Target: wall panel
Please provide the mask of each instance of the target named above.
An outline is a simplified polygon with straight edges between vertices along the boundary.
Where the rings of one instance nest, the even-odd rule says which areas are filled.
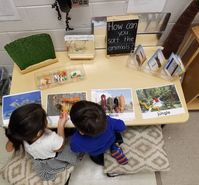
[[[0,65],[7,65],[10,70],[12,64],[11,59],[7,56],[3,46],[7,43],[19,38],[37,33],[41,33],[45,32],[50,34],[53,40],[56,50],[65,50],[65,46],[63,38],[65,34],[65,19],[64,13],[62,21],[57,21],[57,12],[51,8],[51,4],[54,3],[54,0],[14,0],[15,5],[17,6],[17,10],[21,19],[17,21],[0,21]],[[70,22],[70,26],[76,29],[73,31],[67,32],[67,34],[79,32],[85,32],[90,33],[91,29],[91,18],[100,16],[121,15],[125,14],[127,9],[127,4],[128,0],[90,0],[89,6],[73,8],[70,12],[72,19]],[[171,29],[173,25],[181,14],[191,1],[192,0],[167,0],[163,12],[171,12],[171,17],[169,23],[158,44],[162,44]],[[199,23],[199,15],[197,15],[193,23]]]

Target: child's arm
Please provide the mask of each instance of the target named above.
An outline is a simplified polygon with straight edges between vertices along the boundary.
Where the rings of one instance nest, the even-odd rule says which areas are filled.
[[[12,142],[8,140],[6,144],[6,151],[8,152],[12,152],[14,149],[13,143]]]
[[[63,143],[61,147],[57,150],[55,150],[55,152],[59,152],[62,151],[63,148],[65,143],[65,133],[64,132],[65,126],[67,122],[68,118],[68,114],[66,113],[62,113],[60,116],[58,123],[57,134],[63,138]]]

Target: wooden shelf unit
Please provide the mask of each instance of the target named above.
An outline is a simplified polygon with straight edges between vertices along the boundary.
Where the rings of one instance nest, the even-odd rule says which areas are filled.
[[[188,110],[198,110],[199,101],[199,97],[196,98],[191,102],[187,104]]]
[[[199,66],[199,26],[194,26],[189,30],[184,39],[178,51],[178,55],[180,56],[185,67],[186,71],[182,84],[182,86],[184,93],[185,98],[188,108],[188,110],[199,110],[199,82],[198,84],[199,78],[199,70],[198,72]]]

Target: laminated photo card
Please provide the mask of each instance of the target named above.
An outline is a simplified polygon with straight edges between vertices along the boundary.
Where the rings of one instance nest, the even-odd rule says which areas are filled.
[[[179,57],[173,53],[172,53],[169,58],[166,64],[165,63],[164,69],[165,73],[170,77],[177,76],[181,76],[185,71],[184,65],[183,64],[180,58],[181,57]]]
[[[152,72],[156,72],[160,70],[164,64],[165,64],[166,60],[163,54],[161,49],[158,49],[154,54],[148,61],[147,63],[150,71]]]
[[[135,119],[135,115],[133,106],[132,91],[130,88],[120,88],[116,89],[92,89],[91,92],[91,101],[95,102],[101,105],[104,110],[106,113],[108,115],[112,117],[117,119],[121,119],[125,121]]]
[[[74,103],[79,101],[82,100],[86,100],[86,92],[66,92],[68,93],[64,93],[48,94],[47,97],[47,109],[46,107],[48,117],[48,121],[51,126],[57,126],[57,125],[59,118],[59,117],[62,112],[66,112],[69,113],[71,108]],[[70,123],[70,118],[69,121]]]
[[[3,126],[7,127],[9,122],[10,117],[13,111],[17,108],[21,106],[26,104],[33,103],[41,104],[41,91],[37,90],[35,91],[26,92],[15,94],[3,96],[2,103],[2,112]]]
[[[175,115],[184,113],[185,112],[184,108],[183,108],[177,92],[176,88],[174,84],[170,84],[172,85],[168,85],[157,87],[153,87],[141,89],[137,89],[136,92],[138,99],[143,119],[158,118],[158,117]]]
[[[130,53],[130,56],[128,64],[129,67],[136,67],[137,69],[141,67],[141,65],[145,62],[147,58],[146,57],[146,53],[145,55],[144,49],[142,45],[139,45],[136,49],[134,53]]]

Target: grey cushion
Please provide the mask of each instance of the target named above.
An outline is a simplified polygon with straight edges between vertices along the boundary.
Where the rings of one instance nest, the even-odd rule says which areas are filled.
[[[57,174],[55,181],[42,181],[40,178],[33,169],[32,160],[28,154],[25,154],[25,156],[22,152],[18,152],[20,153],[15,154],[11,160],[0,170],[0,174],[4,180],[6,180],[9,184],[14,185],[26,185],[30,184],[45,185],[64,185],[68,179],[72,170],[73,170],[73,167],[72,167],[61,172]]]
[[[107,151],[107,152],[104,157],[105,157],[105,161],[104,172],[106,173],[129,174],[135,173],[143,171],[168,171],[169,169],[169,163],[166,152],[164,148],[164,143],[161,126],[141,126],[137,127],[130,127],[124,132],[123,137],[124,142],[121,146],[124,152],[129,160],[128,164],[124,165],[121,165],[117,163],[116,159],[115,159],[110,155],[110,151]]]

